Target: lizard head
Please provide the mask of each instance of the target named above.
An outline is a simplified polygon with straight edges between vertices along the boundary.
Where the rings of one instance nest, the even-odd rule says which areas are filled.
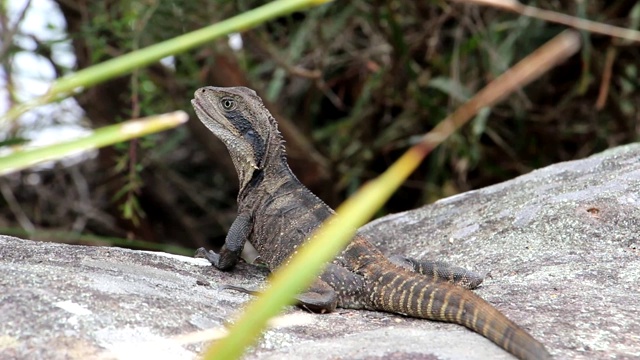
[[[194,94],[194,99],[191,101],[197,115],[203,124],[217,137],[225,144],[228,149],[241,181],[241,186],[245,185],[250,179],[255,170],[259,170],[264,167],[267,155],[267,148],[271,142],[281,143],[275,120],[264,106],[261,99],[253,90],[243,87],[220,88],[216,87],[204,87],[197,90]]]

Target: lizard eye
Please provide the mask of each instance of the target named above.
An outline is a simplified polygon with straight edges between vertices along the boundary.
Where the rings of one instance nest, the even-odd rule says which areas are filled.
[[[232,110],[236,107],[236,103],[233,99],[229,98],[224,98],[221,100],[221,104],[224,110],[228,111]]]

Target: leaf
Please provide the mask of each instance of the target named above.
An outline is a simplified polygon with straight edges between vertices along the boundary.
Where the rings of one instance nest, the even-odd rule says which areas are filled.
[[[437,89],[447,94],[455,99],[460,102],[467,101],[472,95],[472,93],[461,85],[460,83],[449,78],[443,77],[435,77],[428,82],[427,86],[433,88]]]
[[[177,111],[169,114],[158,115],[136,120],[132,120],[98,129],[87,136],[79,139],[38,148],[18,151],[6,156],[0,157],[0,176],[48,161],[57,160],[70,155],[85,151],[102,147],[175,127],[187,121],[189,116],[183,111]]]

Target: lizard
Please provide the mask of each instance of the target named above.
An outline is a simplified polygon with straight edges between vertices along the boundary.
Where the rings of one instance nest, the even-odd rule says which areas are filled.
[[[226,145],[239,178],[238,213],[227,234],[224,244],[218,253],[201,248],[196,251],[196,256],[205,258],[216,268],[224,271],[232,269],[239,259],[242,250],[247,240],[257,250],[260,260],[272,271],[285,263],[317,228],[335,212],[300,182],[288,166],[284,142],[276,122],[255,91],[245,87],[224,88],[208,86],[197,89],[191,102],[200,121]],[[362,234],[357,231],[348,245],[324,270],[308,289],[296,297],[297,305],[311,311],[321,313],[334,311],[337,307],[389,312],[420,318],[459,324],[485,337],[520,359],[550,359],[551,355],[542,344],[471,290],[483,281],[482,275],[448,264],[398,256],[387,257]],[[227,285],[228,288],[255,294],[254,291]]]

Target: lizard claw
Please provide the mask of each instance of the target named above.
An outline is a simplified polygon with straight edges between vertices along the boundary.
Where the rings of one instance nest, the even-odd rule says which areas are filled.
[[[208,251],[204,248],[202,247],[197,249],[195,255],[194,253],[194,257],[199,258],[203,258],[207,259],[210,263],[217,267],[219,263],[220,255],[210,250]]]
[[[230,285],[221,285],[219,290],[231,290],[244,293],[255,296],[260,295],[260,291],[252,290],[241,287]]]
[[[206,250],[204,247],[199,247],[194,254],[194,257],[199,258],[205,258],[206,256],[207,251]]]

